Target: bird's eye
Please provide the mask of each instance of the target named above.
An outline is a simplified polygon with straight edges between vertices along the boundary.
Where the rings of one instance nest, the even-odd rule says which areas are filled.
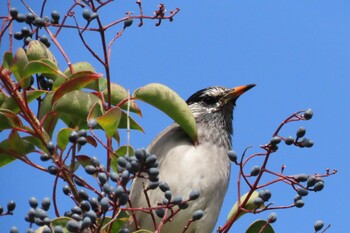
[[[203,102],[209,105],[214,104],[217,102],[217,99],[211,96],[204,96],[203,98]]]

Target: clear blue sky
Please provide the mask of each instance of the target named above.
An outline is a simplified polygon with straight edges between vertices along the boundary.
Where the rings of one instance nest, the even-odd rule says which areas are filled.
[[[234,149],[240,153],[248,146],[253,145],[251,152],[260,152],[259,145],[266,143],[281,121],[295,111],[312,108],[315,114],[312,121],[291,124],[283,132],[284,136],[293,135],[300,125],[306,127],[308,137],[314,139],[315,145],[310,149],[294,149],[282,145],[279,152],[272,157],[268,167],[278,171],[283,163],[287,166],[285,173],[290,174],[324,172],[326,168],[338,169],[338,174],[325,180],[325,188],[322,192],[309,194],[305,199],[306,203],[303,208],[277,211],[278,219],[274,226],[276,232],[313,232],[313,223],[320,219],[332,226],[328,232],[348,233],[348,212],[349,202],[347,194],[350,190],[347,185],[350,174],[348,167],[350,163],[347,135],[349,131],[350,108],[349,103],[350,65],[350,2],[346,0],[332,1],[321,0],[297,1],[276,0],[256,1],[251,0],[243,1],[188,1],[180,0],[164,2],[169,10],[178,7],[182,10],[174,19],[173,23],[165,22],[159,27],[154,26],[155,22],[146,20],[144,27],[138,28],[135,22],[114,45],[111,60],[113,81],[119,83],[132,91],[139,87],[152,82],[160,82],[175,90],[185,99],[199,89],[213,85],[232,87],[256,82],[257,86],[239,99],[235,113],[234,126]],[[53,178],[43,173],[29,169],[20,162],[15,162],[0,170],[0,204],[6,206],[7,201],[12,199],[18,201],[14,217],[0,217],[0,232],[8,232],[11,225],[18,225],[23,233],[27,225],[24,221],[24,216],[29,207],[28,200],[32,195],[41,199],[51,194]],[[161,112],[140,102],[144,117],[139,120],[147,133],[135,133],[131,134],[131,142],[136,147],[146,147],[153,138],[172,121]],[[99,72],[104,71],[90,56],[79,47],[80,43],[76,32],[72,30],[58,38],[73,62],[88,61],[94,64]],[[233,165],[230,186],[218,224],[223,224],[230,209],[236,200],[236,183],[238,171]],[[272,192],[271,201],[281,205],[292,204],[295,193],[287,186],[276,185],[269,188]],[[243,232],[254,219],[267,217],[268,211],[258,215],[246,215],[232,228],[232,232]],[[108,10],[117,19],[124,16],[124,12],[131,10],[137,12],[136,4],[132,0],[129,4],[121,3]],[[157,8],[158,1],[144,1],[145,11],[151,14]],[[0,5],[1,16],[5,14],[5,0]],[[7,42],[2,42],[0,50],[1,54],[5,51]],[[18,1],[13,1],[18,8],[27,13]],[[73,204],[62,201],[62,209]],[[55,9],[63,9],[49,6],[46,14]],[[67,68],[62,59],[58,57],[62,68]],[[111,32],[115,33],[122,26],[116,26]],[[0,133],[1,140],[5,139],[5,134]]]

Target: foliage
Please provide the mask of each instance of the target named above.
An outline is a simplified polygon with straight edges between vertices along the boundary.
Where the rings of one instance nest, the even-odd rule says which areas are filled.
[[[184,129],[195,145],[197,138],[196,124],[190,109],[180,96],[168,87],[158,83],[152,83],[139,88],[131,96],[128,89],[112,81],[109,69],[112,44],[133,24],[133,20],[137,19],[141,28],[145,19],[156,20],[156,26],[160,26],[163,20],[172,21],[179,9],[173,10],[167,16],[165,5],[160,3],[153,16],[144,15],[142,1],[137,1],[139,16],[128,12],[125,17],[104,25],[98,11],[110,5],[112,1],[91,1],[73,1],[62,19],[57,11],[51,11],[51,17],[42,16],[46,6],[44,1],[40,14],[34,11],[27,3],[23,2],[28,11],[26,15],[21,13],[9,2],[8,15],[2,17],[3,25],[0,35],[0,42],[4,43],[6,32],[10,35],[8,50],[3,56],[0,69],[0,132],[9,136],[0,143],[0,168],[16,160],[20,160],[29,166],[55,176],[53,196],[53,207],[57,216],[51,220],[47,213],[51,203],[47,199],[40,208],[36,199],[30,200],[31,207],[26,218],[32,228],[34,224],[38,226],[37,232],[82,232],[84,228],[94,232],[128,232],[124,227],[135,211],[141,211],[136,207],[132,208],[126,205],[129,201],[129,184],[136,177],[146,178],[150,180],[150,186],[145,188],[145,196],[151,189],[160,188],[167,195],[166,185],[158,181],[157,158],[143,150],[136,150],[130,145],[120,145],[120,129],[144,131],[131,114],[141,115],[141,111],[136,102],[142,101],[151,105],[164,112]],[[229,151],[228,156],[239,168],[237,188],[239,197],[228,216],[227,221],[217,232],[228,232],[236,221],[245,214],[250,213],[257,214],[264,211],[304,206],[302,196],[308,195],[308,191],[321,191],[324,186],[323,178],[337,172],[327,170],[326,174],[306,175],[284,175],[283,170],[279,173],[269,170],[267,164],[272,155],[277,152],[279,143],[283,141],[288,145],[292,145],[302,148],[311,148],[314,142],[304,137],[305,129],[298,129],[296,138],[284,137],[279,134],[284,125],[291,122],[311,119],[313,114],[311,110],[294,113],[284,121],[273,134],[271,141],[261,147],[263,152],[253,154],[245,158],[246,150],[239,159],[235,151]],[[84,61],[72,64],[57,38],[62,30],[76,30],[83,45],[99,63],[103,64],[105,76],[95,71],[94,66]],[[298,196],[291,205],[279,206],[269,202],[271,194],[265,187],[278,182],[283,182],[295,190]],[[163,216],[164,209],[171,210],[174,216],[198,198],[199,193],[194,192],[187,198],[169,199],[169,204],[150,207],[158,216]],[[64,183],[63,191],[75,204],[70,213],[61,214],[57,205],[56,194],[59,181]],[[266,220],[258,220],[248,227],[247,232],[274,232],[271,225],[276,219],[276,215]],[[102,165],[95,156],[78,154],[82,148],[91,146],[103,149],[106,153],[106,164]],[[100,34],[102,57],[87,43],[86,31]],[[50,51],[51,41],[56,46],[68,65],[64,70],[61,69],[54,54]],[[122,23],[122,29],[107,43],[105,37],[105,32]],[[255,166],[250,172],[246,171],[247,163],[258,157],[263,158],[263,164]],[[89,183],[86,178],[77,175],[78,169],[83,170],[97,181],[97,186]],[[16,206],[14,202],[9,203],[5,212],[0,207],[0,216],[12,214]],[[194,213],[187,226],[202,217],[204,213],[200,210]],[[261,183],[261,177],[265,172],[276,177],[267,183]],[[22,27],[21,31],[11,34],[14,24],[25,24],[30,28]],[[76,19],[78,11],[82,11],[81,17],[85,20],[85,25],[81,26]],[[31,158],[32,154],[40,155],[43,164],[35,163]],[[241,195],[242,180],[250,188],[248,193]],[[24,45],[13,51],[13,40],[21,41]],[[317,222],[317,231],[323,227],[323,223]],[[94,20],[98,23],[96,27],[90,26]],[[49,38],[42,34],[43,30],[49,34]],[[161,231],[161,224],[155,227]],[[137,232],[149,232],[141,229]],[[70,18],[74,23],[68,24]]]

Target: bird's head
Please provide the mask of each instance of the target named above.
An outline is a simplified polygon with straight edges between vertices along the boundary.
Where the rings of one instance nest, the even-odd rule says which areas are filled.
[[[195,117],[198,115],[218,112],[222,112],[223,114],[231,112],[231,114],[234,107],[239,96],[250,89],[256,85],[254,84],[250,84],[248,85],[240,86],[232,88],[229,88],[218,86],[209,87],[198,91],[188,98],[187,103],[190,107]]]

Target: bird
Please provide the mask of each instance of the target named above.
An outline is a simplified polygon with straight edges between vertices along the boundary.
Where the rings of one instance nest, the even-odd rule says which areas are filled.
[[[215,227],[229,182],[231,162],[226,154],[232,149],[233,119],[233,111],[239,96],[256,85],[250,84],[231,88],[219,86],[211,86],[198,91],[189,97],[186,102],[191,110],[196,121],[198,134],[198,142],[194,143],[181,127],[176,123],[171,124],[154,139],[147,148],[147,152],[156,155],[158,160],[159,176],[160,181],[169,185],[173,197],[179,195],[186,197],[194,190],[200,193],[199,199],[188,202],[189,206],[175,215],[171,220],[162,226],[160,233],[181,233],[196,210],[201,210],[203,215],[199,220],[191,222],[185,233],[211,233]],[[148,180],[140,178],[135,178],[130,188],[130,201],[133,207],[146,208],[150,205],[156,207],[164,198],[164,193],[159,189],[151,190],[147,193],[149,205],[143,192]],[[131,230],[146,229],[150,231],[156,231],[151,215],[141,211],[134,211],[134,217],[129,226]],[[154,214],[157,225],[161,219]]]

